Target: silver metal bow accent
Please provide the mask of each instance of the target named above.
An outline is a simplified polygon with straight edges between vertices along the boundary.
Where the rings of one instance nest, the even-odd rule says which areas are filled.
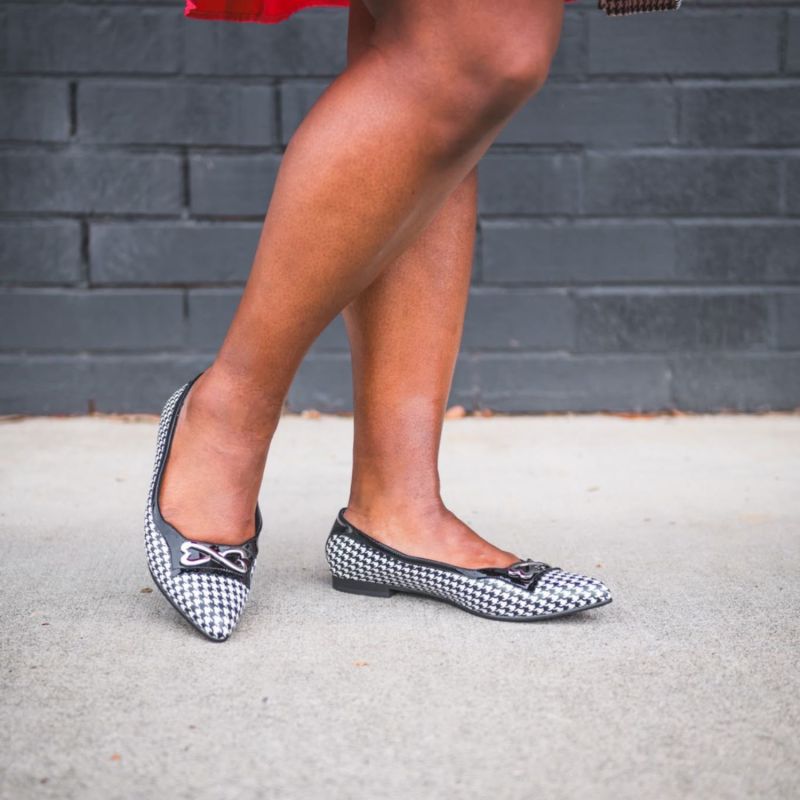
[[[517,563],[508,568],[507,573],[510,577],[517,577],[528,582],[537,574],[544,571],[550,567],[546,564],[542,562],[526,560]]]
[[[185,566],[192,567],[200,566],[214,561],[240,574],[246,574],[249,562],[247,554],[242,548],[230,548],[221,553],[212,546],[201,542],[186,541],[181,546],[181,553],[180,564]]]

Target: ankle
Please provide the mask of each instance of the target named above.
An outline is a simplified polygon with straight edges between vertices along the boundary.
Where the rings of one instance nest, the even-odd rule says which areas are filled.
[[[345,519],[375,539],[407,555],[431,559],[468,568],[478,568],[494,566],[508,566],[519,559],[515,554],[498,548],[481,537],[447,508],[438,496],[425,502],[407,496],[400,501],[392,498],[372,498],[368,505],[349,504],[345,511]]]
[[[241,436],[267,446],[271,440],[278,423],[282,410],[280,404],[270,403],[263,392],[255,385],[232,376],[215,363],[201,375],[187,398],[187,415],[206,426],[225,429],[228,435]]]
[[[450,514],[439,495],[421,498],[410,493],[403,495],[374,495],[352,494],[345,510],[345,516],[353,525],[366,531],[381,529],[406,528],[410,524],[415,525],[420,524],[431,525],[441,521]]]

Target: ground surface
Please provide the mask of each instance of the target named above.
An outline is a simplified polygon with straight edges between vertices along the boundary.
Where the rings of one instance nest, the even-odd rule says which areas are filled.
[[[3,611],[0,767],[3,798],[375,798],[796,798],[800,792],[798,647],[800,643],[800,416],[628,420],[608,417],[459,419],[446,422],[442,470],[446,501],[480,531],[516,553],[602,577],[614,591],[614,604],[561,621],[524,625],[484,621],[445,604],[409,596],[377,599],[335,593],[329,586],[322,545],[335,513],[347,499],[351,420],[284,418],[275,443],[262,496],[266,528],[253,594],[240,627],[226,644],[206,643],[151,587],[143,552],[141,524],[155,436],[155,423],[100,419],[32,420],[0,423],[0,593]]]

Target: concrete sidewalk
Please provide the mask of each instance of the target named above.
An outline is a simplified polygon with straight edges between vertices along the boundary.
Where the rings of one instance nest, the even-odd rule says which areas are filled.
[[[487,537],[520,554],[599,576],[613,588],[614,604],[564,620],[528,625],[491,622],[434,601],[407,596],[379,600],[331,591],[322,545],[335,514],[347,498],[352,420],[284,418],[275,440],[262,497],[266,530],[253,595],[238,630],[225,645],[206,642],[180,619],[153,587],[144,560],[141,525],[153,454],[155,422],[94,418],[25,420],[0,424],[2,655],[2,798],[304,798],[656,798],[796,798],[800,794],[799,671],[800,623],[800,416],[627,419],[593,416],[448,420],[441,470],[447,504]]]

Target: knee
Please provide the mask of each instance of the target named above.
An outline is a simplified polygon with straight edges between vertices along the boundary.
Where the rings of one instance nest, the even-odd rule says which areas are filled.
[[[493,18],[471,32],[469,45],[461,50],[463,60],[462,69],[471,83],[471,88],[477,99],[481,99],[490,113],[501,118],[512,114],[542,87],[548,76],[559,41],[563,16],[563,0],[549,0],[541,3],[509,3],[508,10],[500,14],[494,13]]]
[[[535,4],[536,13],[530,11],[530,4],[524,4],[527,13],[492,15],[484,20],[485,24],[472,20],[470,25],[451,30],[451,35],[437,38],[436,46],[421,55],[417,51],[408,63],[412,65],[405,75],[412,81],[414,70],[420,70],[432,119],[437,120],[445,137],[462,141],[479,137],[490,131],[495,131],[541,88],[547,79],[558,42],[561,28],[562,0],[557,0],[557,8],[549,4]],[[543,5],[550,13],[540,12]]]
[[[549,72],[551,57],[547,52],[529,47],[507,46],[495,53],[487,54],[482,58],[459,66],[444,79],[441,85],[447,88],[434,98],[429,119],[435,138],[446,152],[460,152],[486,140],[487,136],[494,138],[517,110],[537,92],[545,82]]]
[[[491,123],[501,122],[508,118],[543,86],[548,76],[553,55],[545,43],[522,38],[507,41],[490,53],[485,53],[481,59],[466,68],[466,94],[472,105],[483,110],[484,117]]]

